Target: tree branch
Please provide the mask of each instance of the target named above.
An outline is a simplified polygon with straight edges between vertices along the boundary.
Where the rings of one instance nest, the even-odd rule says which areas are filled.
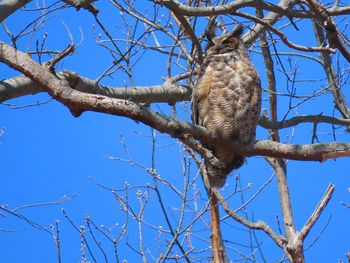
[[[269,104],[270,114],[270,118],[273,122],[277,122],[278,117],[277,112],[277,105],[276,84],[276,80],[275,76],[274,65],[270,50],[268,41],[266,35],[266,31],[260,34],[260,45],[266,69],[265,68],[267,78],[268,88]],[[279,134],[278,129],[270,129],[269,133],[271,134],[273,141],[279,142]],[[263,18],[263,12],[260,8],[260,10],[256,10],[256,14],[258,18]]]
[[[196,46],[198,58],[198,64],[202,64],[203,60],[203,54],[201,44],[198,39],[192,27],[186,17],[185,17],[181,14],[177,13],[177,11],[170,8],[169,8],[173,13],[176,19],[178,19],[182,26],[183,26],[185,34],[187,34],[191,39],[194,45]]]
[[[350,110],[348,106],[338,81],[336,73],[332,64],[332,59],[329,53],[324,52],[320,52],[320,56],[324,70],[326,74],[328,80],[329,86],[333,88],[331,89],[334,100],[335,106],[345,119],[350,117]],[[323,32],[322,28],[317,22],[313,21],[313,27],[316,40],[319,45],[323,45],[327,42]]]
[[[186,101],[190,100],[192,89],[188,87],[176,84],[170,81],[165,81],[162,85],[135,87],[114,87],[102,85],[93,80],[80,76],[74,72],[68,71],[58,72],[57,75],[60,79],[68,81],[70,85],[70,87],[78,91],[94,94],[104,95],[112,98],[125,99],[135,102],[148,104],[162,102],[173,104],[180,101]],[[24,76],[17,76],[0,82],[0,102],[30,94],[35,94],[46,91],[28,77]]]
[[[213,191],[212,189],[209,189],[210,206],[211,232],[211,239],[213,255],[213,262],[216,263],[228,263],[228,260],[224,244],[222,239],[222,235],[220,225],[220,217],[218,203],[218,199],[216,195]]]
[[[331,47],[336,47],[342,54],[349,63],[350,61],[350,52],[339,38],[339,33],[333,20],[328,14],[325,8],[319,4],[314,0],[306,0],[313,12],[315,13],[317,18],[321,24],[322,24],[326,31],[326,36],[329,42]]]
[[[286,6],[280,4],[284,1],[282,1],[277,5],[265,1],[247,0],[237,0],[227,4],[216,6],[206,6],[196,7],[182,4],[177,1],[169,0],[155,0],[155,2],[159,2],[170,9],[171,8],[176,11],[180,14],[188,16],[210,16],[215,15],[234,14],[238,9],[246,7],[254,7],[258,9],[261,9],[280,14],[290,18],[313,18],[314,14],[310,12],[302,10],[296,9],[292,9]],[[332,16],[342,15],[346,15],[350,14],[350,6],[344,6],[342,7],[336,6],[325,10]]]
[[[85,9],[91,12],[95,15],[98,14],[99,10],[91,4],[96,1],[98,0],[61,0],[64,2],[74,7],[78,10],[81,8]]]
[[[249,145],[245,145],[231,141],[224,141],[219,138],[212,138],[203,127],[179,121],[157,113],[139,104],[126,100],[116,99],[101,95],[90,94],[75,90],[70,87],[70,83],[65,79],[60,79],[53,74],[48,68],[37,63],[26,54],[19,51],[11,47],[0,41],[0,60],[10,66],[26,75],[38,84],[53,97],[68,107],[74,116],[79,116],[85,111],[92,111],[127,117],[145,124],[171,136],[178,139],[183,140],[186,134],[190,135],[194,138],[203,142],[225,144],[225,147],[231,147],[232,151],[248,156],[252,156],[257,155],[298,160],[319,161],[324,161],[331,158],[336,158],[350,156],[350,143],[341,143],[337,142],[306,145],[298,145],[284,144],[271,141],[259,141]]]
[[[280,202],[283,217],[284,227],[286,233],[286,237],[288,245],[287,254],[288,255],[293,258],[293,252],[290,251],[301,251],[296,247],[301,244],[294,242],[296,238],[297,234],[295,226],[294,221],[291,204],[289,189],[287,179],[285,162],[283,159],[271,158],[266,158],[268,162],[274,170],[276,175]],[[299,253],[298,257],[299,256],[303,257],[303,253]]]
[[[279,247],[284,248],[284,241],[273,231],[269,225],[262,221],[254,222],[252,222],[242,217],[241,217],[232,210],[223,197],[217,190],[212,190],[214,194],[215,194],[226,213],[238,222],[251,229],[255,229],[264,231],[267,235],[271,237],[271,238]]]
[[[178,3],[180,2],[169,0],[161,0],[159,2],[175,13],[188,16],[214,16],[228,14],[236,14],[238,9],[246,7],[254,7],[258,9],[267,10],[271,12],[263,19],[267,24],[273,25],[282,14],[290,19],[295,18],[311,18],[315,17],[315,14],[311,12],[290,8],[299,1],[293,0],[281,0],[277,5],[263,1],[249,0],[237,0],[228,4],[216,6],[206,6],[196,7]],[[257,25],[248,33],[243,37],[246,46],[250,46],[259,36],[260,32],[265,28],[261,25]],[[350,6],[344,7],[334,7],[325,10],[330,16],[350,14]]]
[[[302,229],[299,234],[299,238],[302,240],[304,240],[307,236],[311,229],[318,219],[330,200],[332,196],[335,189],[335,185],[334,184],[330,184],[327,188],[327,189],[325,193],[319,203],[310,217]]]
[[[286,120],[274,122],[267,119],[266,117],[262,116],[259,120],[259,125],[267,129],[282,129],[291,127],[304,123],[326,123],[336,125],[341,125],[346,126],[350,125],[350,119],[335,118],[335,117],[320,115],[299,115],[301,116],[296,116]]]
[[[6,18],[31,1],[32,0],[2,0],[0,3],[0,22],[3,22]]]
[[[317,47],[303,46],[296,44],[293,43],[288,40],[286,35],[285,35],[280,31],[275,28],[267,22],[254,16],[244,13],[240,12],[236,12],[236,15],[250,20],[255,22],[264,27],[264,30],[269,30],[275,34],[280,37],[281,41],[286,45],[291,48],[299,51],[310,52],[318,52],[323,51],[321,52],[335,53],[335,50],[328,47],[323,47],[321,46]]]
[[[65,71],[57,73],[58,78],[69,81],[70,88],[87,93],[106,96],[119,99],[132,101],[132,102],[148,104],[153,103],[165,103],[174,104],[180,101],[189,101],[191,97],[192,88],[180,85],[167,81],[160,85],[135,87],[115,87],[97,84],[95,80],[88,79],[70,71]],[[40,93],[46,91],[35,82],[28,77],[22,75],[15,77],[0,81],[0,102],[2,102],[27,95]],[[344,119],[321,115],[300,115],[286,120],[273,122],[262,116],[259,120],[259,125],[264,128],[269,129],[282,129],[292,127],[304,123],[326,123],[335,125],[350,126],[350,119]]]

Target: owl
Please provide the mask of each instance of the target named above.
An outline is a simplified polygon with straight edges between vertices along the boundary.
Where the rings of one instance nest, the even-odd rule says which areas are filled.
[[[212,137],[223,141],[234,140],[245,144],[249,144],[255,140],[256,128],[260,112],[261,100],[261,88],[260,79],[257,72],[247,56],[245,47],[241,39],[243,28],[240,24],[231,33],[208,39],[205,58],[199,69],[198,77],[193,89],[191,102],[192,114],[192,123],[205,127]],[[207,143],[203,146],[212,151],[215,156],[222,162],[223,166],[219,168],[211,166],[208,162],[204,161],[207,176],[203,179],[207,188],[221,188],[225,183],[227,176],[233,169],[237,169],[242,166],[245,160],[244,156],[235,153],[223,144],[213,144]]]

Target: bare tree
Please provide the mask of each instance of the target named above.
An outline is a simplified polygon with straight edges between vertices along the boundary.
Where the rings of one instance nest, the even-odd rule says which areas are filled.
[[[232,250],[245,262],[267,262],[255,230],[263,231],[283,253],[282,261],[287,260],[294,263],[305,262],[305,240],[331,199],[336,186],[330,183],[314,210],[304,212],[310,215],[305,223],[299,228],[295,221],[287,176],[288,160],[325,162],[330,159],[350,156],[350,143],[337,141],[339,129],[348,130],[350,123],[350,110],[343,92],[349,81],[350,44],[346,34],[350,5],[341,1],[293,0],[267,1],[193,1],[157,0],[139,3],[135,1],[63,1],[51,2],[3,0],[0,4],[0,21],[9,41],[0,41],[0,61],[15,70],[17,75],[0,81],[0,100],[4,106],[21,107],[6,102],[30,94],[45,93],[68,108],[73,116],[78,117],[87,111],[126,117],[151,127],[152,154],[160,133],[168,134],[178,143],[182,166],[182,176],[177,179],[184,181],[181,189],[156,171],[154,159],[149,167],[133,159],[124,140],[120,140],[128,157],[125,161],[141,168],[152,178],[153,184],[135,186],[126,184],[123,189],[113,189],[96,182],[98,186],[111,190],[125,216],[125,221],[117,235],[112,230],[98,226],[91,217],[86,217],[86,228],[78,227],[67,211],[63,211],[64,216],[81,237],[82,261],[98,261],[94,251],[99,251],[107,263],[107,253],[95,235],[102,235],[113,247],[115,261],[119,262],[119,245],[123,240],[130,250],[140,255],[143,262],[163,262],[169,259],[190,262],[200,261],[229,262]],[[187,106],[198,69],[205,57],[204,48],[206,41],[205,33],[214,22],[217,28],[217,34],[225,33],[239,23],[244,25],[245,31],[243,39],[253,61],[258,66],[263,82],[263,109],[259,122],[258,140],[249,146],[236,141],[221,141],[213,137],[202,127],[189,123]],[[202,158],[216,165],[221,164],[214,154],[204,147],[207,142],[229,145],[233,152],[249,157],[261,155],[272,168],[274,176],[269,179],[246,201],[245,191],[252,185],[242,186],[238,174],[231,187],[223,191],[213,190],[201,194],[199,186],[200,176],[188,176],[189,162],[194,162],[201,173],[205,172],[202,168]],[[46,44],[46,34],[41,42],[33,42],[33,37],[47,23],[51,15],[59,14],[63,16],[73,8],[77,9],[76,16],[89,13],[92,23],[88,26],[94,34],[95,49],[104,50],[109,55],[104,58],[106,66],[96,79],[69,70],[69,62],[63,65],[67,70],[60,71],[62,63],[69,57],[79,56],[79,50],[86,40],[76,43],[68,27],[66,48],[58,51]],[[280,225],[277,229],[264,220],[255,220],[246,208],[273,178],[277,181],[279,200],[282,214]],[[157,54],[162,60],[166,77],[156,86],[138,85],[135,79],[138,73],[136,66],[143,62],[145,53]],[[234,229],[223,235],[221,228],[228,217],[246,228],[251,241],[247,254],[230,243],[230,234],[235,235]],[[159,213],[166,221],[166,229],[162,229],[145,220],[145,214],[152,199],[157,199]],[[36,14],[35,18],[31,17],[21,30],[12,31],[7,21],[14,15],[27,12]],[[211,230],[210,246],[194,247],[193,242],[197,226]],[[144,232],[145,226],[159,234],[159,248],[156,254],[147,249]],[[180,211],[175,224],[165,204],[167,190],[177,197]],[[296,127],[306,123],[312,124],[311,132],[303,132],[310,136],[308,145],[305,139],[295,139]],[[60,251],[59,222],[46,231],[53,236],[57,246],[58,262],[62,261]],[[138,232],[138,246],[129,242],[125,229],[133,223]],[[2,205],[1,210],[26,220],[35,227],[42,227],[17,213],[19,208],[11,209]],[[123,23],[116,26],[104,18],[107,12],[113,12]],[[119,87],[107,85],[109,76],[121,79]],[[320,124],[328,133],[324,143],[320,142]],[[229,202],[232,195],[242,200],[238,208]],[[323,69],[322,75],[316,75],[309,69],[316,66]],[[136,202],[131,200],[130,189],[137,189]],[[211,214],[210,225],[202,218],[207,213]],[[166,115],[161,111],[170,107],[172,114]],[[192,210],[188,216],[187,209]],[[91,234],[88,240],[87,232]]]

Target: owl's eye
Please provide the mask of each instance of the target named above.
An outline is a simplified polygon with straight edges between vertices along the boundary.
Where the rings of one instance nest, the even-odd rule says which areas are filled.
[[[222,44],[230,44],[231,41],[228,39],[226,39],[222,41]]]
[[[226,39],[222,41],[222,44],[227,45],[236,45],[237,41],[237,39],[235,38],[230,37],[226,38]]]

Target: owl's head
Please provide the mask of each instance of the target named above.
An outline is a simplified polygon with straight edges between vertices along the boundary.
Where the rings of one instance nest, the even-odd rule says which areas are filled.
[[[241,39],[241,36],[243,32],[243,26],[240,24],[230,33],[215,37],[213,37],[208,33],[206,34],[208,42],[206,48],[206,54],[209,55],[221,54],[230,53],[236,50],[239,50],[244,49],[243,43]]]

